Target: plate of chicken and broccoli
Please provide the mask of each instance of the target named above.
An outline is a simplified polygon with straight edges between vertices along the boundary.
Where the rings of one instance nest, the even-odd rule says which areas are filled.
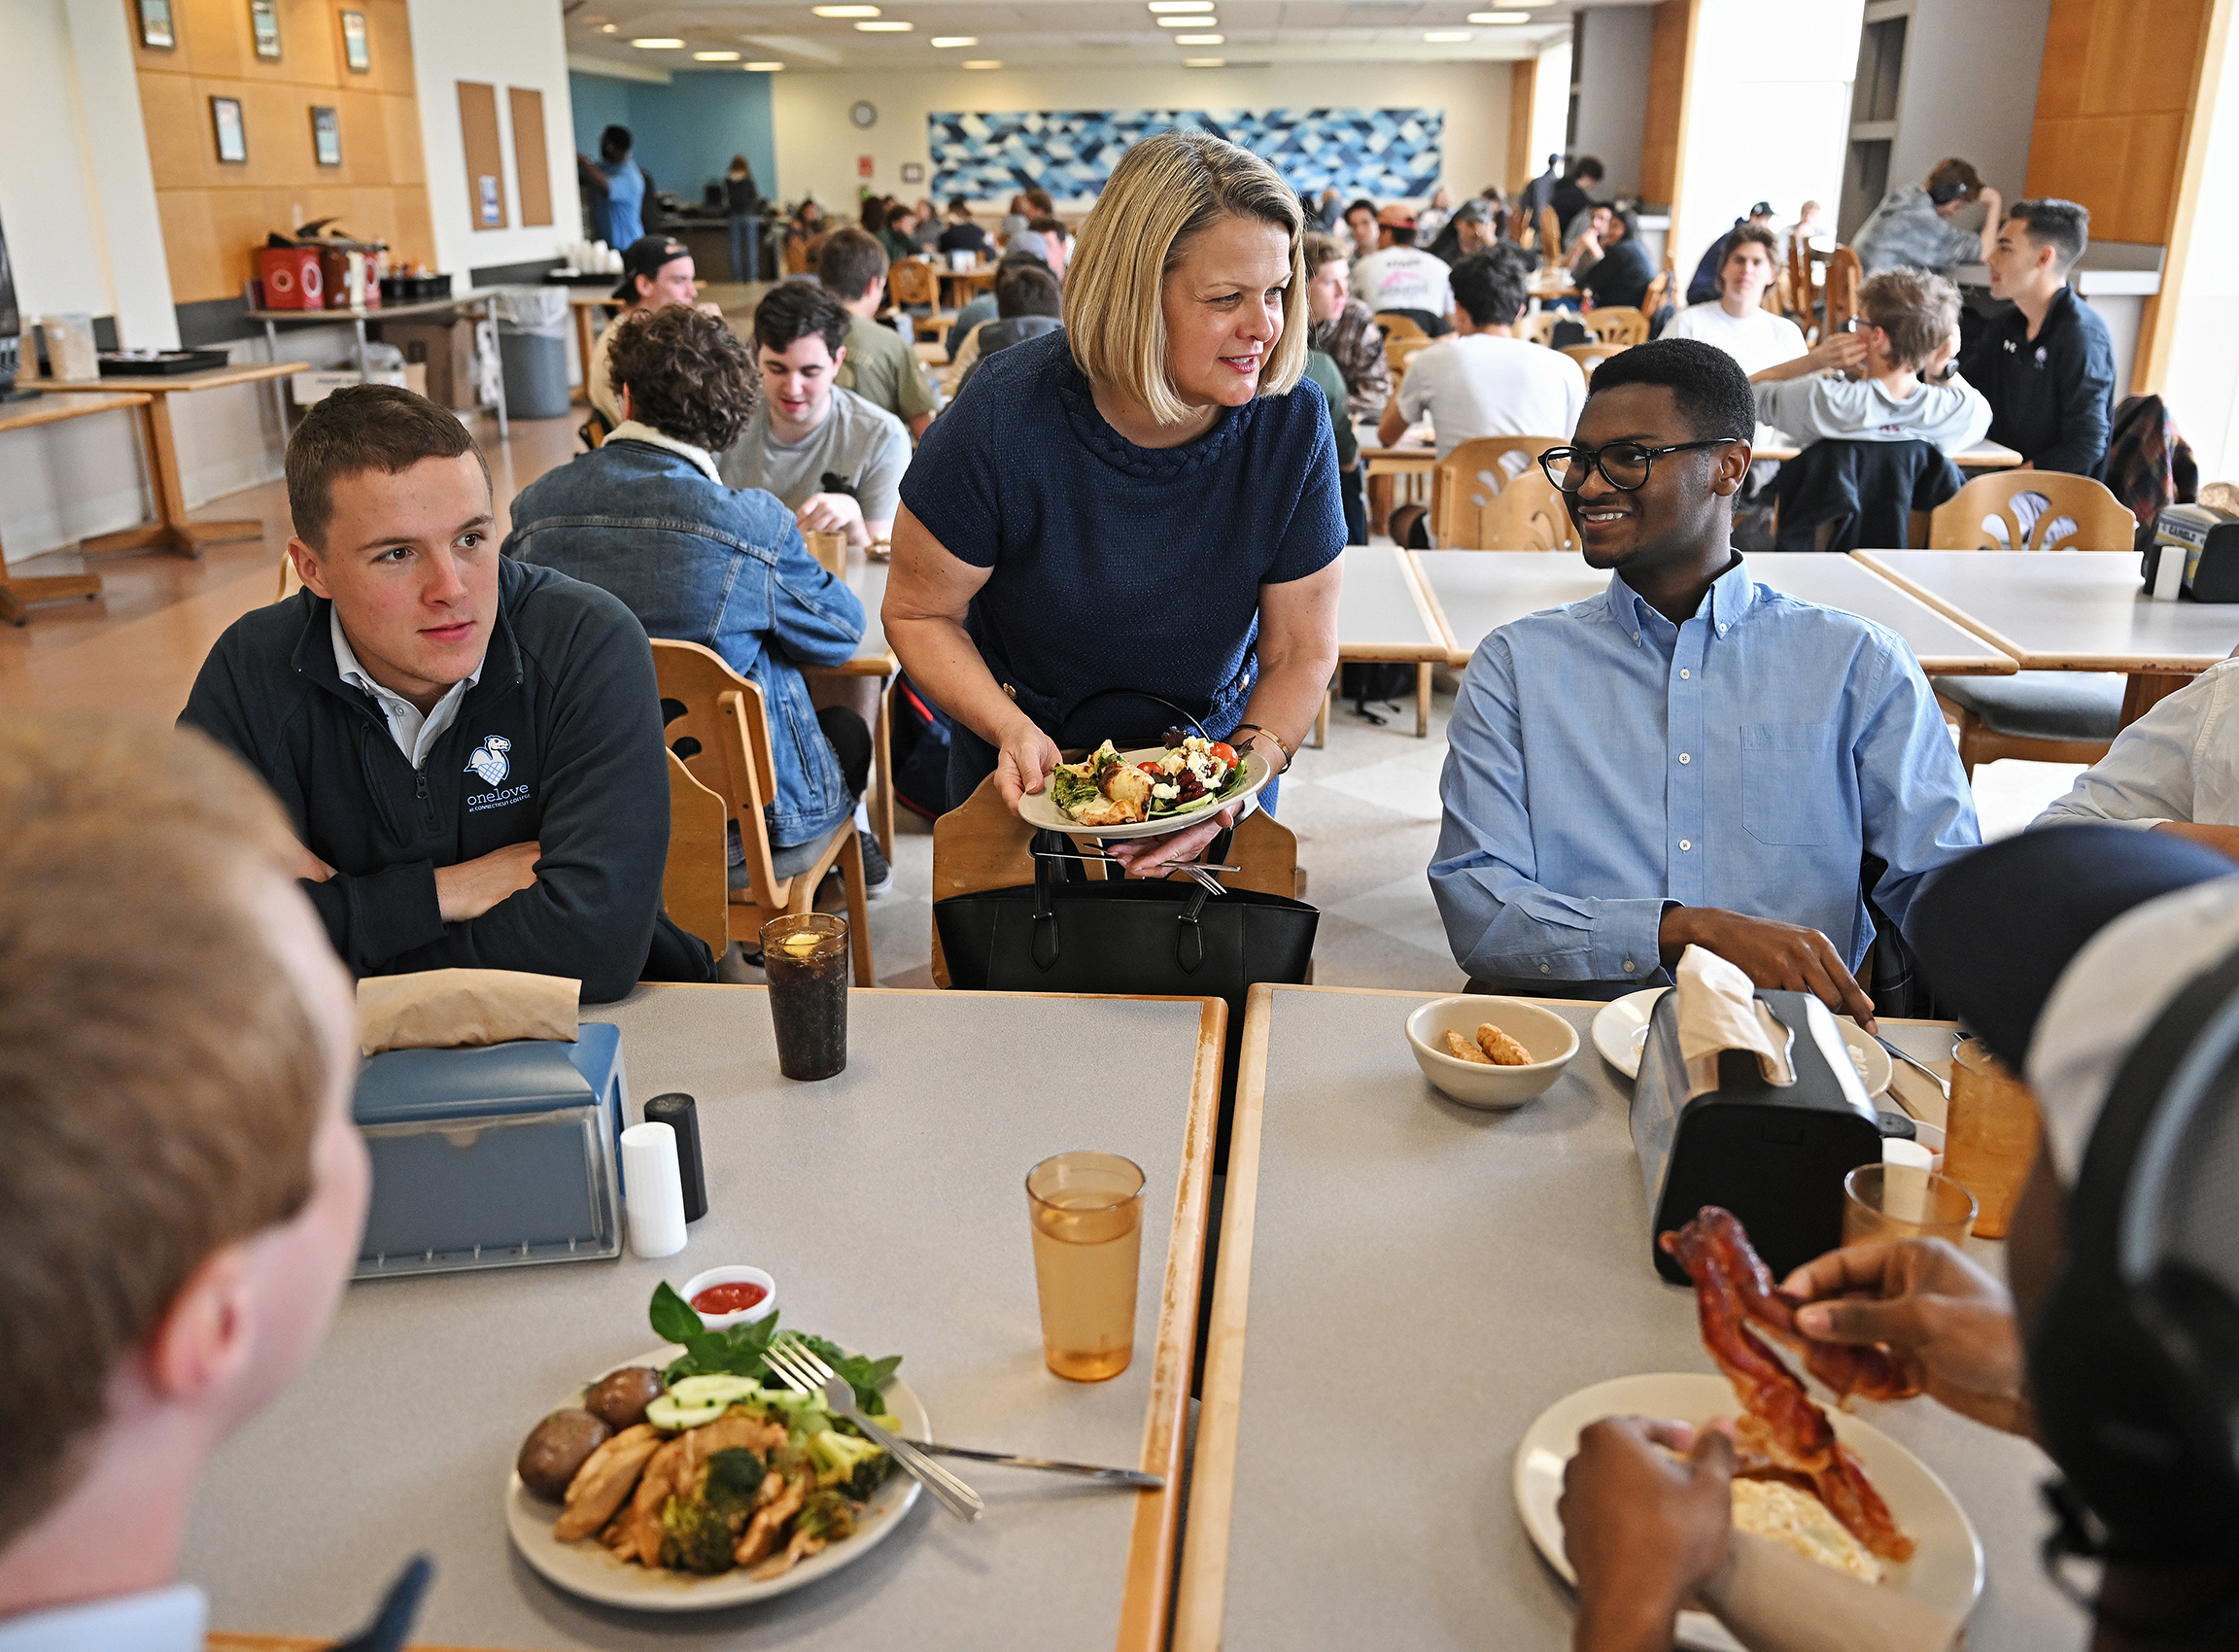
[[[790,1591],[851,1564],[892,1532],[917,1497],[920,1487],[818,1395],[786,1389],[763,1360],[778,1316],[711,1331],[666,1283],[655,1293],[649,1318],[668,1342],[588,1381],[532,1428],[509,1477],[505,1505],[511,1539],[531,1566],[554,1585],[593,1600],[644,1610],[684,1611],[738,1605]],[[916,1440],[928,1437],[929,1421],[917,1396],[894,1375],[899,1357],[873,1360],[819,1338],[792,1331],[854,1387],[857,1406],[889,1430]]]

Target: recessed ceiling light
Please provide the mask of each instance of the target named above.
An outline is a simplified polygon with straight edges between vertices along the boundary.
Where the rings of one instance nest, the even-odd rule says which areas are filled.
[[[813,15],[829,18],[878,17],[881,10],[876,5],[819,5],[811,8]]]
[[[1466,43],[1474,37],[1468,30],[1434,30],[1424,33],[1423,40],[1427,43]]]
[[[1218,19],[1210,15],[1189,15],[1178,17],[1161,17],[1155,19],[1157,26],[1172,29],[1197,29],[1218,25]]]
[[[1184,66],[1189,68],[1214,68],[1224,67],[1226,63],[1225,58],[1190,58],[1184,61]]]
[[[1183,47],[1220,46],[1224,44],[1224,36],[1218,33],[1211,34],[1180,35],[1173,37],[1175,45]]]
[[[612,34],[618,32],[618,25],[610,22],[602,25],[601,32],[607,34]]]
[[[947,49],[972,47],[979,44],[978,37],[960,36],[934,37],[929,41],[932,47],[938,49]]]
[[[985,59],[964,60],[961,66],[967,70],[997,70],[1004,66],[1001,60]]]
[[[696,61],[710,62],[735,62],[740,60],[741,53],[730,51],[714,51],[712,52],[695,52],[693,55]]]
[[[913,26],[911,22],[899,20],[881,20],[878,21],[859,21],[854,25],[857,31],[877,33],[896,33],[913,31]]]
[[[743,70],[757,72],[778,72],[784,70],[786,66],[782,61],[748,61],[741,65]]]
[[[1530,20],[1530,13],[1519,11],[1488,11],[1468,13],[1466,20],[1474,24],[1493,25],[1507,25],[1524,23]]]
[[[1208,12],[1215,9],[1214,0],[1149,0],[1148,9],[1154,15],[1165,15]]]
[[[633,39],[630,44],[635,48],[650,50],[671,50],[681,49],[685,44],[683,40],[674,38],[642,37]]]

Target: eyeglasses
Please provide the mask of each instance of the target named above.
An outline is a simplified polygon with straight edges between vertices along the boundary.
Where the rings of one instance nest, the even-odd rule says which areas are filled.
[[[1597,470],[1609,486],[1620,491],[1635,491],[1646,485],[1654,460],[1671,454],[1717,447],[1745,439],[1732,437],[1707,439],[1649,448],[1634,442],[1611,443],[1599,449],[1574,446],[1551,448],[1539,456],[1539,464],[1552,484],[1567,494],[1581,492],[1589,471]]]

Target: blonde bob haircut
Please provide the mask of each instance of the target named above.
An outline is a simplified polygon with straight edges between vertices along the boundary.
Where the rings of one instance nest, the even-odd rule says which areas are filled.
[[[1190,239],[1223,216],[1256,220],[1283,228],[1288,236],[1292,271],[1283,308],[1283,328],[1259,380],[1258,396],[1285,395],[1302,376],[1308,346],[1306,276],[1301,258],[1303,216],[1294,193],[1264,159],[1204,132],[1176,129],[1138,142],[1120,160],[1080,231],[1066,281],[1064,324],[1073,359],[1092,382],[1117,388],[1140,402],[1159,424],[1179,424],[1190,414],[1172,383],[1162,303],[1164,279],[1182,261]]]

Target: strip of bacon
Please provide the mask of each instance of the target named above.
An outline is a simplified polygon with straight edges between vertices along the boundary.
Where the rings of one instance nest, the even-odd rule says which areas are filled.
[[[1856,1458],[1836,1439],[1828,1418],[1787,1365],[1751,1330],[1750,1301],[1779,1301],[1739,1221],[1718,1207],[1704,1207],[1694,1222],[1660,1238],[1661,1246],[1679,1260],[1696,1285],[1699,1318],[1705,1347],[1733,1385],[1747,1414],[1744,1442],[1782,1468],[1808,1476],[1824,1505],[1872,1554],[1899,1564],[1911,1558],[1914,1545],[1898,1527]],[[1794,1335],[1791,1306],[1787,1330]]]

